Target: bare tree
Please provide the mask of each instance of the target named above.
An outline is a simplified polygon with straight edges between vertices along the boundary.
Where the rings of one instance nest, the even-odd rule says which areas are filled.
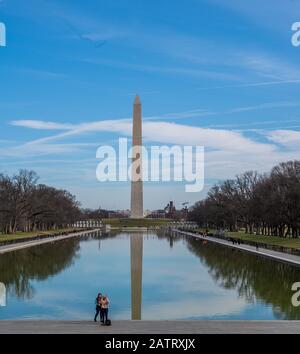
[[[235,230],[239,228],[244,228],[246,233],[253,233],[267,235],[273,235],[281,237],[300,237],[300,161],[289,161],[274,167],[269,174],[259,175],[257,172],[249,171],[237,177],[233,180],[228,180],[216,185],[209,191],[206,199],[195,204],[188,215],[190,219],[196,221],[201,225],[206,227],[223,228],[227,228],[230,230]]]
[[[0,175],[0,233],[14,233],[17,231],[22,231],[45,230],[63,227],[76,221],[80,214],[79,204],[76,200],[75,196],[71,195],[69,192],[44,185],[37,184],[38,177],[34,171],[20,170],[19,173],[11,177],[4,175]]]

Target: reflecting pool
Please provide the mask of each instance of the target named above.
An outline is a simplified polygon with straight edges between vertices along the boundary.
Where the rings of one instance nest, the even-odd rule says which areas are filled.
[[[292,292],[291,287],[294,282],[300,281],[300,269],[292,266],[212,243],[204,244],[201,240],[170,234],[150,232],[146,233],[124,233],[104,235],[96,233],[47,244],[0,255],[0,281],[7,286],[7,307],[0,307],[0,319],[93,319],[96,293],[101,292],[108,295],[111,301],[110,314],[111,319],[237,319],[259,320],[278,319],[300,319],[300,308],[293,307],[291,303]]]

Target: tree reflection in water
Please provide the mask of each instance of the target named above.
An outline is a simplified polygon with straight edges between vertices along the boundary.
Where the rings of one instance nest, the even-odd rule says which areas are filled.
[[[29,299],[33,298],[35,291],[32,285],[32,280],[45,280],[49,277],[60,273],[72,265],[79,256],[80,247],[80,243],[92,239],[103,239],[115,237],[115,234],[106,234],[101,236],[101,232],[93,232],[81,236],[45,244],[12,252],[7,253],[0,256],[0,280],[4,283],[9,294],[24,299]]]
[[[300,319],[300,308],[294,307],[291,303],[292,292],[291,287],[294,282],[300,281],[300,268],[252,254],[227,247],[221,246],[210,242],[204,246],[201,240],[194,238],[186,238],[188,249],[200,258],[201,262],[209,269],[209,273],[219,286],[229,289],[236,289],[239,296],[244,298],[249,302],[254,302],[259,301],[272,306],[275,317],[279,319]]]
[[[80,242],[93,238],[100,236],[96,233],[93,233],[82,236],[45,244],[8,253],[0,256],[0,272],[1,280],[6,286],[8,293],[19,298],[30,299],[34,296],[35,291],[31,283],[34,280],[44,280],[61,272],[72,265],[78,256],[79,258]]]

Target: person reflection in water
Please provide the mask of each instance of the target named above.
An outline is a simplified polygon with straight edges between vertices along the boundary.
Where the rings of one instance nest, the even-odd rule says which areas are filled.
[[[104,295],[101,299],[101,310],[103,314],[103,321],[100,321],[104,324],[106,324],[108,319],[108,314],[109,304],[110,302],[108,297],[106,296],[108,295]]]
[[[100,312],[100,322],[104,323],[103,322],[103,314],[101,306],[102,295],[103,294],[99,293],[98,294],[95,301],[96,309],[96,313],[94,319],[95,322],[97,322],[97,318]]]

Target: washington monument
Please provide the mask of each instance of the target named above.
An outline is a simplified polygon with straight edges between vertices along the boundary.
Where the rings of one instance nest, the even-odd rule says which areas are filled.
[[[133,150],[132,159],[132,171],[131,194],[131,218],[143,218],[143,192],[142,169],[142,111],[140,97],[136,95],[133,107],[133,120],[132,143],[132,152]]]

